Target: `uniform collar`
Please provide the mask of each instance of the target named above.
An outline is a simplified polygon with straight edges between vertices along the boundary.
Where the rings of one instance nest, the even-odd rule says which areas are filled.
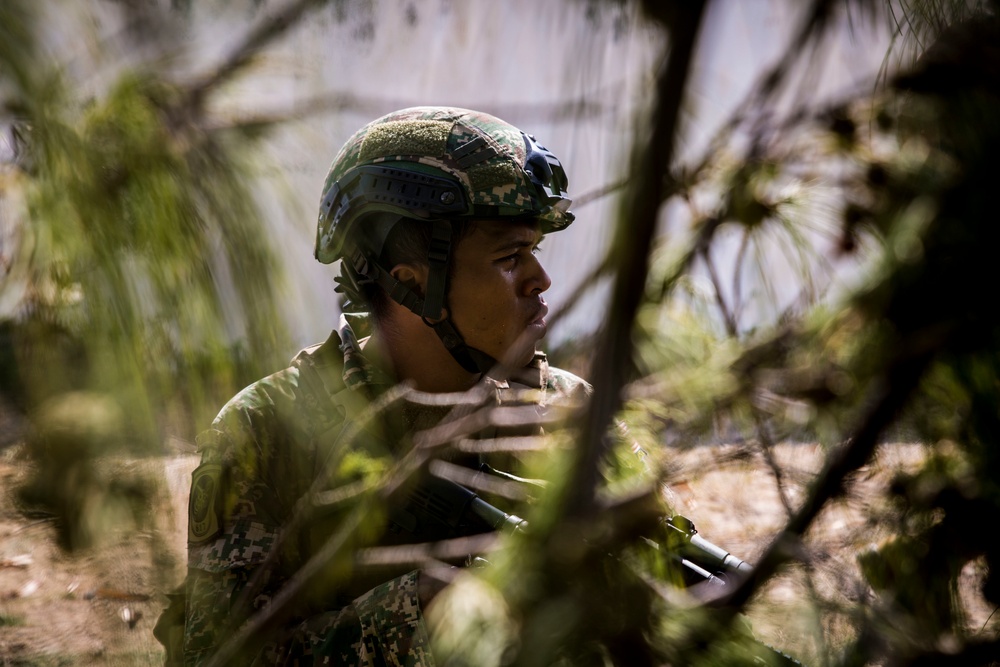
[[[338,331],[340,342],[340,349],[344,357],[344,384],[353,389],[364,388],[374,393],[379,393],[396,384],[394,379],[377,364],[372,362],[364,352],[365,344],[370,337],[373,329],[371,315],[367,313],[341,314]]]
[[[364,348],[373,331],[373,320],[370,313],[346,313],[341,315],[338,330],[340,341],[340,349],[344,357],[344,379],[346,386],[356,389],[364,387],[378,394],[397,383],[379,364],[375,363],[364,353]],[[505,390],[521,388],[543,389],[548,385],[549,367],[545,353],[537,352],[527,366],[514,370],[504,379],[484,378],[484,382],[498,390]]]

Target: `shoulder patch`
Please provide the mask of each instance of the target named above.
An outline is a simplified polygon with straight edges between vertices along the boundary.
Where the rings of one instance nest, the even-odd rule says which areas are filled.
[[[196,543],[207,540],[217,535],[220,531],[219,512],[220,508],[219,503],[220,481],[222,468],[220,464],[214,463],[204,463],[193,472],[191,489],[189,498],[188,537],[189,542]]]

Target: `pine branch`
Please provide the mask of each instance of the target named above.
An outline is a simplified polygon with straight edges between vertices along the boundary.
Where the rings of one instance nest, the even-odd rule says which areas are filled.
[[[564,503],[564,515],[580,518],[595,510],[595,491],[599,481],[599,465],[607,450],[606,436],[613,417],[622,404],[622,390],[627,381],[633,353],[632,333],[635,316],[645,291],[650,254],[666,186],[665,177],[672,162],[679,115],[698,33],[706,2],[691,2],[678,7],[675,19],[671,26],[671,49],[657,80],[656,99],[649,142],[639,140],[640,149],[634,164],[631,194],[624,199],[628,204],[620,217],[612,257],[617,269],[606,326],[597,349],[602,351],[595,360],[593,375],[597,387],[587,415],[578,458]]]

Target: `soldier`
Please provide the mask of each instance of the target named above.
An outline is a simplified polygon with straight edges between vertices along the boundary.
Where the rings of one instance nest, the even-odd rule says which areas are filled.
[[[183,664],[202,664],[256,610],[265,609],[345,518],[341,510],[295,522],[301,500],[317,488],[336,489],[359,478],[347,465],[330,466],[330,460],[346,462],[348,449],[377,461],[402,455],[411,433],[436,424],[443,410],[405,402],[347,441],[344,435],[373,401],[401,381],[427,393],[458,392],[485,385],[501,405],[519,387],[535,388],[533,400],[540,403],[587,394],[589,387],[575,375],[550,367],[535,347],[546,331],[547,306],[542,296],[551,282],[535,254],[543,234],[560,230],[571,224],[566,176],[558,160],[528,134],[489,114],[454,108],[418,107],[387,114],[358,131],[337,154],[323,187],[315,254],[323,264],[342,260],[338,288],[348,299],[340,326],[325,343],[300,351],[289,368],[256,382],[234,397],[197,441],[203,461],[193,474],[189,523],[189,557],[183,632]],[[360,576],[318,576],[258,646],[240,662],[261,664],[433,665],[421,610],[444,584],[427,570],[401,573],[380,583]],[[164,638],[170,630],[162,620],[156,635]]]

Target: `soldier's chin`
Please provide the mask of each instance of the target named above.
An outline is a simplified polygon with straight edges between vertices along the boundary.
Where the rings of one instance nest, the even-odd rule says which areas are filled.
[[[526,366],[530,363],[534,356],[537,348],[537,344],[544,334],[545,330],[544,325],[540,327],[530,326],[522,333],[500,361],[506,365],[517,368]]]

